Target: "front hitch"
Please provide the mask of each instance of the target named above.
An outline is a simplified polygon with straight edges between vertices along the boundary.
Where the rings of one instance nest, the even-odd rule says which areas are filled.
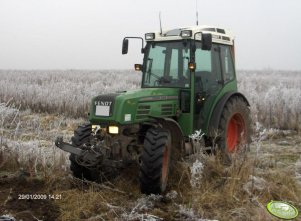
[[[62,136],[58,136],[55,141],[55,145],[59,148],[65,151],[75,155],[77,156],[77,163],[81,164],[82,166],[89,167],[93,167],[102,163],[103,159],[103,155],[100,153],[95,151],[91,148],[87,149],[82,149],[70,144],[63,141],[63,137]]]
[[[67,152],[74,154],[74,155],[78,155],[78,156],[82,154],[83,150],[72,145],[63,141],[63,137],[62,136],[58,136],[60,137],[57,137],[55,141],[55,145],[59,148]]]

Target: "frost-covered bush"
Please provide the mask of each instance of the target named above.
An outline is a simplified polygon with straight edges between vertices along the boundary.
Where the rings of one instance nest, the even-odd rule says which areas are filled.
[[[6,126],[8,124],[12,124],[18,115],[19,111],[19,110],[13,107],[12,107],[5,103],[0,103],[0,130],[2,130],[4,126]]]
[[[43,71],[28,71],[0,70],[0,102],[6,102],[10,100],[19,107],[20,104],[22,109],[28,108],[36,112],[57,113],[72,117],[86,117],[91,99],[95,95],[139,88],[141,80],[141,75],[129,70],[111,70],[93,71],[89,70]],[[274,71],[270,70],[254,71],[244,71],[238,71],[238,85],[239,89],[248,99],[251,105],[251,111],[253,122],[259,122],[266,127],[282,129],[290,129],[299,130],[301,127],[301,71]]]
[[[164,220],[159,217],[149,214],[147,214],[147,212],[155,207],[155,203],[161,200],[162,199],[162,195],[158,195],[150,194],[152,195],[145,196],[145,195],[137,199],[137,200],[133,206],[132,204],[132,208],[130,212],[125,212],[121,215],[124,220],[144,220],[148,221],[155,220]]]
[[[204,167],[203,163],[201,161],[197,160],[196,160],[190,168],[191,176],[190,182],[193,188],[194,187],[198,187],[201,183],[202,174]]]
[[[11,100],[16,104],[21,106],[22,109],[31,109],[36,112],[58,113],[76,117],[86,117],[91,98],[99,94],[109,93],[137,88],[140,84],[141,75],[137,75],[137,73],[129,71],[119,71],[115,70],[101,71],[81,71],[77,70],[55,71],[26,71],[2,70],[0,73],[0,102]]]
[[[268,128],[291,129],[297,130],[301,129],[301,72],[299,71],[281,71],[265,70],[263,71],[239,71],[238,76],[238,83],[239,91],[245,95],[250,102],[252,118],[254,122],[259,122]]]
[[[16,164],[19,169],[24,169],[24,171],[28,172],[32,175],[37,174],[38,169],[47,170],[48,168],[51,172],[55,166],[61,169],[66,170],[68,165],[68,156],[65,152],[55,149],[47,147],[42,144],[38,140],[22,141],[16,141],[4,138],[0,141],[0,155],[3,157],[2,162],[3,165],[5,163],[11,165]],[[4,162],[8,160],[11,162]]]

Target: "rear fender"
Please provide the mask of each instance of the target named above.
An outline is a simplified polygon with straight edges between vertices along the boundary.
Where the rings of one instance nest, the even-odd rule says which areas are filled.
[[[211,118],[207,127],[207,136],[210,137],[215,137],[217,134],[219,123],[224,107],[229,99],[230,99],[235,96],[240,97],[245,101],[248,107],[250,107],[250,105],[248,101],[244,95],[238,92],[228,92],[222,97],[214,108]]]

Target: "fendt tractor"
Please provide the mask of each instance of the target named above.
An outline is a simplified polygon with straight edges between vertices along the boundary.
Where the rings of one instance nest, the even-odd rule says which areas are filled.
[[[168,177],[176,160],[194,152],[194,148],[190,135],[200,130],[205,134],[203,137],[205,145],[209,148],[219,149],[222,155],[231,157],[242,146],[247,146],[250,140],[250,111],[249,104],[245,96],[238,92],[235,68],[234,49],[234,38],[229,31],[221,28],[205,26],[190,27],[145,34],[146,46],[142,37],[124,37],[122,45],[122,54],[128,54],[129,39],[142,40],[143,64],[134,64],[135,70],[142,72],[141,89],[99,95],[93,98],[89,113],[89,123],[78,127],[75,131],[70,144],[64,142],[62,137],[58,137],[55,142],[57,147],[70,153],[70,168],[75,177],[100,182],[106,180],[113,173],[129,166],[134,163],[139,166],[139,176],[141,193],[163,193],[166,189]]]

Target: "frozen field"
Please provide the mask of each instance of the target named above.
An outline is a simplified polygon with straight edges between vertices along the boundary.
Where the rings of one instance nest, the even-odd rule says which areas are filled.
[[[4,103],[9,102],[22,109],[30,109],[37,113],[45,112],[49,113],[60,114],[71,117],[85,117],[88,111],[88,107],[91,97],[99,94],[132,89],[140,86],[141,76],[140,72],[121,70],[93,71],[81,71],[77,70],[59,71],[12,71],[0,70],[0,102]],[[259,122],[263,124],[267,127],[282,129],[301,129],[301,71],[278,71],[266,70],[264,71],[238,71],[239,90],[248,98],[251,105],[252,115],[254,122]]]
[[[251,112],[255,131],[250,153],[242,159],[238,159],[232,166],[226,167],[221,163],[218,156],[200,155],[177,163],[177,168],[170,180],[171,184],[166,195],[148,196],[140,195],[137,168],[126,168],[117,179],[102,184],[84,183],[71,177],[68,167],[68,155],[54,147],[54,138],[59,134],[63,134],[66,140],[70,139],[74,129],[85,121],[91,97],[97,94],[139,88],[141,75],[137,72],[120,70],[98,71],[12,71],[0,70],[0,215],[10,214],[19,220],[114,220],[176,220],[277,220],[268,214],[264,207],[271,200],[286,200],[301,209],[301,92],[301,72],[279,71],[266,70],[262,71],[238,71],[239,89],[248,99],[251,105]],[[19,194],[46,194],[61,195],[60,200],[18,200]]]

